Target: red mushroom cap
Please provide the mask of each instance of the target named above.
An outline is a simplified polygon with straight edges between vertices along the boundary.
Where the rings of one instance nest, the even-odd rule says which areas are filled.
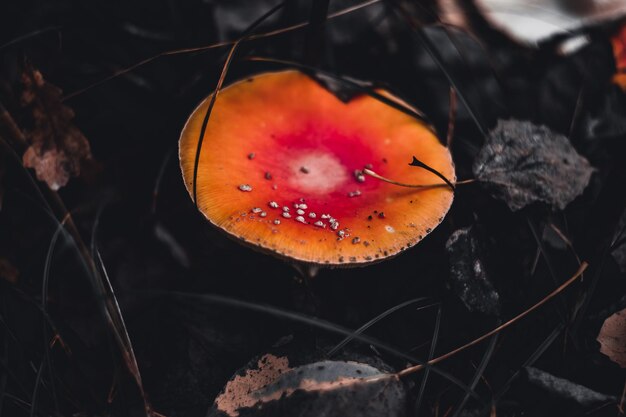
[[[221,91],[213,108],[200,154],[197,178],[197,207],[211,223],[239,240],[283,257],[307,263],[349,266],[363,265],[390,257],[416,244],[442,221],[453,200],[453,191],[447,187],[420,189],[398,187],[363,174],[362,170],[367,167],[386,177],[418,184],[436,184],[442,181],[432,173],[409,165],[413,155],[452,181],[456,180],[450,152],[442,145],[428,125],[370,96],[359,96],[345,104],[311,78],[297,71],[283,71],[260,74],[233,84]],[[181,134],[179,154],[185,185],[192,196],[195,157],[203,120],[210,101],[209,96],[192,113]],[[397,102],[402,102],[383,90],[378,92]]]

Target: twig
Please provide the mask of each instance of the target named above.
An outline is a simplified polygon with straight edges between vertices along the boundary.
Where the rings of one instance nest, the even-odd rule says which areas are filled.
[[[446,145],[450,150],[452,143],[456,123],[457,103],[457,98],[456,89],[452,86],[450,86],[449,101],[449,108],[448,123],[446,139]]]
[[[363,173],[380,180],[394,185],[411,188],[424,189],[429,189],[445,187],[445,188],[449,188],[449,185],[445,183],[435,184],[410,184],[404,183],[389,179],[378,174],[372,170],[367,168],[363,168]],[[468,179],[452,183],[454,186],[468,184],[472,183],[476,181],[475,179]]]
[[[583,262],[573,276],[566,281],[544,298],[523,312],[508,321],[468,343],[434,359],[430,360],[425,363],[431,366],[451,357],[458,353],[478,344],[488,338],[498,333],[526,316],[540,307],[548,301],[560,293],[579,278],[581,274],[585,271],[588,266],[588,262]],[[418,364],[407,368],[395,374],[398,377],[403,377],[422,370],[426,364]]]
[[[620,414],[625,414],[624,406],[626,399],[626,383],[625,383],[619,404],[618,405],[618,409]]]
[[[91,84],[68,94],[62,98],[62,101],[66,101],[106,82],[125,74],[154,61],[162,57],[178,55],[196,52],[201,52],[233,45],[240,42],[244,42],[262,39],[271,37],[301,29],[309,25],[308,21],[258,34],[236,40],[226,41],[203,46],[165,51],[142,60],[128,67],[119,70],[110,75]],[[380,2],[383,0],[369,0],[329,14],[326,19],[333,19],[359,10]]]

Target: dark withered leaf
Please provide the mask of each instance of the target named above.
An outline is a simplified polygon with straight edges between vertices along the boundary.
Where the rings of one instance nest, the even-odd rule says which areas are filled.
[[[511,210],[515,211],[535,202],[544,202],[557,209],[563,209],[584,191],[594,170],[586,159],[577,153],[565,136],[554,132],[544,126],[537,126],[528,121],[500,120],[497,125],[489,134],[483,147],[474,161],[473,172],[476,178],[491,190],[494,196],[505,201]]]
[[[35,69],[27,67],[22,75],[23,90],[21,96],[21,104],[29,113],[31,120],[31,125],[24,131],[29,145],[22,157],[24,166],[35,169],[36,174],[38,179],[47,183],[52,190],[57,190],[67,184],[71,176],[79,176],[82,166],[92,160],[91,152],[89,143],[80,130],[73,124],[74,112],[61,101],[62,93],[60,89],[44,80],[42,74]]]
[[[484,264],[482,248],[473,225],[456,231],[451,235],[446,243],[446,249],[449,254],[450,266],[449,284],[470,311],[476,311],[492,315],[498,315],[500,310],[500,298],[489,278]]]
[[[334,417],[354,415],[367,417],[384,416],[401,416],[405,414],[406,400],[406,392],[402,383],[395,376],[381,371],[373,366],[357,362],[325,360],[291,368],[287,358],[268,354],[259,359],[255,366],[243,370],[229,381],[224,390],[216,399],[208,416],[273,416],[286,415],[294,417]]]
[[[585,407],[597,404],[616,400],[614,397],[594,391],[586,387],[563,378],[557,377],[549,373],[533,367],[525,368],[528,381],[533,384],[561,398],[573,401]]]
[[[623,309],[606,318],[599,332],[597,339],[601,346],[600,351],[607,356],[614,362],[621,366],[622,368],[626,368],[626,309]]]

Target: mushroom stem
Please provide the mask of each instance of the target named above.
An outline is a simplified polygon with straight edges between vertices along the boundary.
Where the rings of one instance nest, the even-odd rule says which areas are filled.
[[[403,183],[386,178],[367,168],[362,169],[363,173],[372,177],[391,184],[404,187],[422,189],[429,189],[436,188],[445,187],[449,188],[449,185],[445,183],[435,184],[409,184]],[[468,180],[459,181],[451,184],[455,185],[453,186],[468,184],[472,183],[476,181],[475,179],[466,179]]]

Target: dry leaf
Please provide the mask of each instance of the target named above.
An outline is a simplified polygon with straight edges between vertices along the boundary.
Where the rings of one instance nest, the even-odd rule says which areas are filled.
[[[473,170],[475,177],[491,190],[494,196],[505,201],[511,210],[515,211],[535,202],[543,202],[561,210],[583,192],[589,182],[593,169],[585,158],[578,154],[565,136],[554,132],[544,126],[538,126],[526,121],[510,120],[506,121],[500,120],[495,128],[489,134],[483,147],[474,161]]]
[[[73,124],[74,112],[61,102],[61,90],[55,86],[45,81],[41,73],[34,69],[27,67],[22,75],[23,90],[21,97],[21,104],[28,111],[33,124],[24,132],[29,145],[23,156],[24,166],[35,169],[38,180],[45,181],[52,190],[57,190],[68,183],[69,179],[80,174],[81,167],[92,159],[89,143],[80,130]]]
[[[391,416],[399,416],[404,414],[406,395],[403,384],[394,375],[383,372],[367,364],[347,361],[322,361],[291,368],[287,357],[279,357],[269,354],[260,359],[254,365],[241,371],[228,382],[224,390],[216,399],[209,416],[226,415],[230,417],[247,416],[264,416],[287,415],[294,417],[323,417],[356,415],[364,417]]]
[[[600,351],[607,356],[614,362],[618,364],[623,368],[626,368],[626,308],[608,317],[605,321],[601,329],[597,338],[601,345]]]

